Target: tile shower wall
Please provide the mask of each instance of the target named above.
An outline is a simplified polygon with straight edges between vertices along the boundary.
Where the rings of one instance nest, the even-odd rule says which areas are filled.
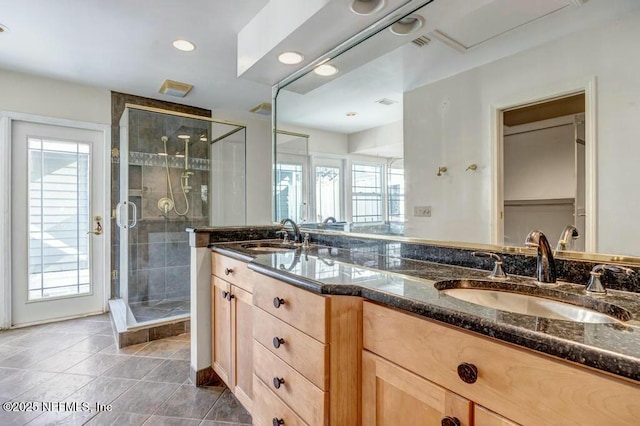
[[[111,97],[111,107],[112,127],[111,138],[112,156],[111,177],[112,175],[111,190],[112,209],[113,211],[119,200],[119,196],[120,184],[118,179],[120,167],[119,163],[120,131],[119,122],[127,104],[132,104],[151,107],[205,117],[211,117],[211,110],[194,107],[116,92],[112,92]],[[112,243],[111,250],[111,270],[119,272],[119,258],[120,250],[119,231],[116,225],[114,215],[112,215],[111,226],[112,232],[111,239]],[[111,291],[112,297],[120,297],[119,273],[112,274]],[[197,220],[193,223],[198,226],[207,225],[206,221]],[[140,227],[137,234],[145,234],[145,231],[140,232]],[[164,283],[166,285],[166,275]]]

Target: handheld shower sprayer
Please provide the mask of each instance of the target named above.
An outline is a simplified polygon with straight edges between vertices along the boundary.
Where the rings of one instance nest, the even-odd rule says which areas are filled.
[[[185,201],[186,207],[183,213],[178,211],[175,204],[175,200],[172,188],[170,172],[168,162],[168,153],[167,148],[168,136],[162,136],[161,140],[163,143],[164,152],[162,154],[165,159],[165,166],[167,177],[167,184],[170,197],[161,199],[158,204],[158,208],[163,211],[165,218],[170,210],[172,210],[179,216],[186,216],[189,210],[189,201],[187,195],[189,189],[188,182],[188,174],[185,180],[185,175],[192,172],[187,172],[188,156],[188,138],[185,142],[185,171],[181,176],[181,187]]]

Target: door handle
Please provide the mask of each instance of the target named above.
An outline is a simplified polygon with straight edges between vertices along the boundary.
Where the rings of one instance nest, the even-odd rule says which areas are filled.
[[[101,216],[95,216],[94,219],[95,223],[96,221],[96,226],[94,230],[92,231],[87,232],[87,236],[88,234],[101,235],[103,232],[103,228],[101,224],[102,219]]]
[[[129,200],[129,204],[133,207],[132,221],[129,224],[129,228],[133,228],[136,226],[137,222],[137,208],[136,204],[130,201]]]
[[[124,205],[124,203],[122,202],[118,202],[116,206],[115,212],[116,224],[119,228],[123,228],[123,226],[121,218],[121,209]]]

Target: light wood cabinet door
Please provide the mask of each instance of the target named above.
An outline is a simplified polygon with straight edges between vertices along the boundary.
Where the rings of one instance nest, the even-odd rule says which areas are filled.
[[[232,313],[233,322],[232,333],[234,369],[233,388],[234,393],[247,410],[251,411],[252,399],[253,367],[253,354],[252,311],[253,309],[252,294],[232,285],[231,292],[233,296]]]
[[[475,426],[519,426],[518,424],[507,419],[483,407],[478,405],[474,405],[474,422]]]
[[[362,362],[362,426],[374,425],[379,426],[395,426],[399,425],[428,426],[444,424],[467,426],[471,426],[472,410],[472,403],[468,400],[461,397],[367,351],[363,351]]]
[[[230,284],[212,275],[212,328],[213,334],[212,343],[212,368],[228,386],[231,382],[231,304],[227,299],[230,289]]]

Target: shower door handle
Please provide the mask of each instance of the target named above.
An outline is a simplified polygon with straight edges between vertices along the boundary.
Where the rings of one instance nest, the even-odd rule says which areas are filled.
[[[137,207],[135,203],[131,202],[128,203],[133,207],[132,221],[129,224],[129,228],[133,228],[136,226],[137,222]]]
[[[119,228],[124,228],[121,218],[121,208],[127,203],[125,202],[118,202],[116,206],[115,213],[116,223]]]

